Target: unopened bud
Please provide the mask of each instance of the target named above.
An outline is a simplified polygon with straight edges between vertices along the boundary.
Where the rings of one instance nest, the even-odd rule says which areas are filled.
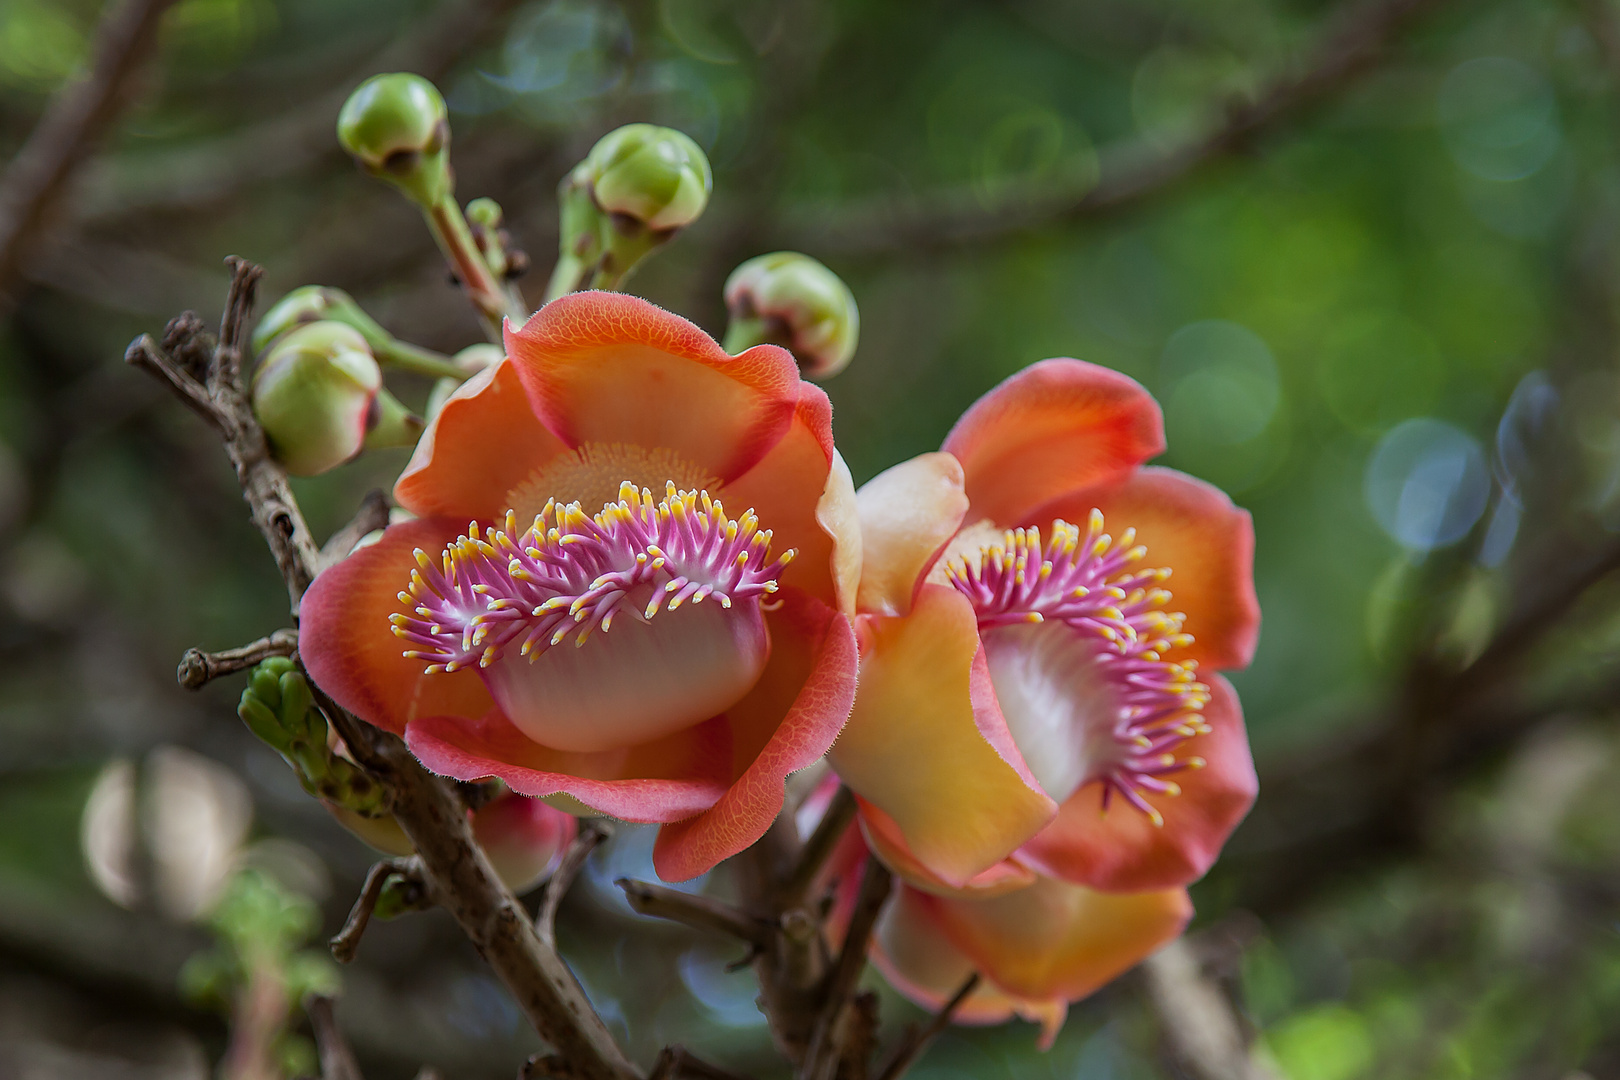
[[[790,348],[807,376],[824,380],[846,368],[856,350],[859,332],[859,315],[854,296],[840,278],[819,261],[797,252],[779,252],[751,258],[734,270],[725,284],[724,295],[731,321],[724,346],[733,353],[766,341]]]
[[[355,89],[343,106],[336,129],[342,146],[369,172],[399,187],[405,194],[424,208],[433,208],[453,189],[448,161],[449,130],[447,106],[436,87],[429,80],[407,72],[372,76]]]
[[[630,124],[609,133],[596,143],[582,165],[597,206],[607,213],[626,215],[656,232],[684,227],[701,216],[712,188],[712,172],[701,147],[680,131],[648,124]]]
[[[577,832],[577,819],[538,800],[506,791],[478,809],[473,816],[474,833],[497,873],[513,892],[520,895],[532,889],[550,876]]]
[[[357,330],[374,353],[391,338],[386,331],[359,307],[351,296],[341,289],[316,285],[305,285],[288,293],[262,315],[252,335],[251,343],[255,354],[261,354],[284,334],[300,326],[319,321],[338,322]]]
[[[277,459],[294,475],[317,475],[348,461],[367,446],[410,445],[421,432],[421,422],[383,388],[380,368],[359,331],[337,322],[321,321],[290,330],[264,355],[254,376],[252,396],[254,411]]]

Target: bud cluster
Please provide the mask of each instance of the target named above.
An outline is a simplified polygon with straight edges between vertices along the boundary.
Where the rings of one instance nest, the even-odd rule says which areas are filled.
[[[391,821],[386,792],[352,762],[333,751],[326,719],[316,706],[306,678],[290,658],[272,657],[255,666],[238,704],[238,714],[255,736],[278,752],[293,769],[304,789],[332,807],[339,807],[366,821]]]

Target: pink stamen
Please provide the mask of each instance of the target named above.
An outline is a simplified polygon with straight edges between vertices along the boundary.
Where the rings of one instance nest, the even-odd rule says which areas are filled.
[[[1170,577],[1170,569],[1135,569],[1147,550],[1135,544],[1135,529],[1128,529],[1117,541],[1104,532],[1102,513],[1093,509],[1086,534],[1062,520],[1053,521],[1053,536],[1043,549],[1039,528],[1005,531],[1000,544],[985,546],[976,564],[967,558],[945,567],[946,578],[973,603],[980,629],[1056,621],[1095,641],[1098,666],[1111,687],[1118,710],[1111,732],[1120,752],[1102,774],[1088,778],[1103,782],[1102,805],[1106,811],[1115,791],[1159,826],[1163,816],[1146,799],[1147,794],[1179,795],[1180,787],[1163,776],[1205,765],[1201,757],[1176,758],[1173,751],[1187,740],[1211,730],[1200,713],[1211,697],[1208,685],[1196,681],[1196,661],[1175,662],[1162,659],[1165,652],[1192,644],[1193,638],[1182,631],[1186,614],[1161,610],[1172,595],[1160,585]]]
[[[398,596],[412,611],[391,616],[394,633],[413,646],[403,655],[428,662],[427,673],[452,672],[476,664],[487,668],[517,641],[520,654],[531,661],[576,631],[575,644],[581,646],[595,629],[607,632],[620,612],[650,620],[661,610],[713,600],[729,610],[736,602],[762,601],[778,589],[778,578],[795,553],[792,549],[770,560],[771,531],[761,529],[752,509],[732,520],[706,491],[678,491],[671,482],[662,501],[627,481],[619,487],[619,500],[588,516],[578,504],[561,505],[551,500],[520,536],[514,512],[507,511],[504,530],[486,529],[481,540],[477,522],[445,549],[438,565],[419,549],[408,589]]]

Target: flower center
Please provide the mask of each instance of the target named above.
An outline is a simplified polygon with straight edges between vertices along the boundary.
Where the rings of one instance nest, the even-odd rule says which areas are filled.
[[[1128,529],[1117,541],[1104,532],[1102,513],[1093,509],[1086,534],[1061,519],[1053,522],[1051,539],[1044,547],[1037,528],[1012,530],[947,562],[942,576],[974,604],[996,697],[1017,746],[1046,792],[1061,803],[1087,782],[1102,781],[1105,809],[1115,791],[1159,825],[1163,817],[1147,800],[1147,795],[1180,793],[1170,774],[1205,764],[1200,757],[1177,757],[1174,751],[1185,741],[1210,730],[1200,713],[1210,698],[1208,686],[1196,681],[1196,661],[1176,662],[1164,659],[1165,652],[1192,644],[1192,637],[1182,632],[1185,614],[1163,610],[1172,595],[1159,586],[1170,576],[1169,568],[1140,568],[1146,549],[1135,544],[1135,529]]]
[[[700,466],[666,447],[649,448],[633,444],[588,442],[569,452],[559,454],[507,493],[506,503],[522,522],[531,519],[553,500],[563,503],[577,502],[584,506],[605,505],[614,501],[623,481],[654,489],[666,482],[673,482],[678,489],[717,491],[720,482]]]
[[[761,529],[752,509],[733,520],[706,491],[679,491],[671,481],[662,500],[624,481],[617,498],[594,515],[550,499],[521,536],[515,512],[507,512],[504,530],[487,529],[480,540],[477,523],[444,550],[438,565],[419,549],[408,590],[399,594],[411,611],[391,616],[394,633],[413,646],[403,655],[428,662],[427,673],[451,672],[475,666],[506,716],[531,739],[556,749],[582,752],[620,748],[667,735],[725,711],[751,689],[763,670],[770,648],[762,607],[794,552],[770,559],[771,531]],[[560,648],[571,635],[574,648]]]

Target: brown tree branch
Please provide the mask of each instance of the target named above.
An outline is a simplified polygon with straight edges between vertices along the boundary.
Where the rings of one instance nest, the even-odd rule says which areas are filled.
[[[1276,78],[1252,98],[1229,100],[1218,123],[1169,151],[1147,142],[1130,142],[1102,151],[1098,175],[1055,183],[1043,180],[1026,184],[987,209],[978,191],[954,189],[909,199],[882,198],[839,206],[815,205],[789,212],[766,244],[847,256],[875,255],[895,251],[922,252],[998,240],[1058,224],[1100,217],[1129,208],[1186,182],[1208,165],[1252,146],[1258,138],[1324,102],[1382,60],[1400,32],[1447,0],[1372,0],[1346,13],[1298,68]]]
[[[126,0],[104,16],[96,34],[91,68],[86,77],[67,86],[54,97],[43,116],[0,180],[0,297],[10,292],[18,270],[62,201],[71,176],[103,138],[121,112],[135,99],[133,85],[147,55],[151,52],[162,16],[175,0]]]
[[[782,888],[780,904],[786,909],[805,902],[818,874],[855,818],[857,807],[853,793],[847,786],[840,784],[817,826],[805,843],[792,870]]]
[[[837,1033],[866,962],[867,948],[881,910],[892,889],[892,874],[877,858],[868,858],[855,907],[839,954],[822,990],[823,1001],[800,1075],[806,1080],[833,1080],[843,1055]]]
[[[246,645],[216,653],[209,653],[197,648],[190,649],[183,655],[176,672],[177,683],[188,689],[199,689],[213,679],[251,668],[269,657],[294,655],[297,649],[298,633],[293,629],[280,629],[265,637]]]
[[[718,932],[737,939],[757,949],[769,948],[776,930],[769,921],[712,898],[686,893],[660,885],[621,878],[614,883],[623,890],[628,904],[638,913],[677,922],[694,928]]]
[[[473,835],[465,804],[453,783],[425,771],[397,736],[365,724],[341,708],[312,681],[311,692],[357,763],[391,791],[393,814],[416,850],[430,888],[505,985],[535,1029],[582,1080],[631,1080],[640,1075],[616,1044],[557,951],[542,939],[521,906],[500,880]],[[205,384],[224,431],[225,448],[237,470],[245,498],[280,567],[295,607],[319,566],[319,556],[288,485],[285,471],[270,457],[262,430],[254,419],[240,368],[257,267],[234,259],[233,278],[218,344],[208,367]],[[169,370],[193,377],[171,360]]]
[[[310,1022],[319,1057],[322,1080],[364,1080],[356,1058],[336,1021],[333,998],[327,995],[311,994],[305,997],[303,1005]]]

